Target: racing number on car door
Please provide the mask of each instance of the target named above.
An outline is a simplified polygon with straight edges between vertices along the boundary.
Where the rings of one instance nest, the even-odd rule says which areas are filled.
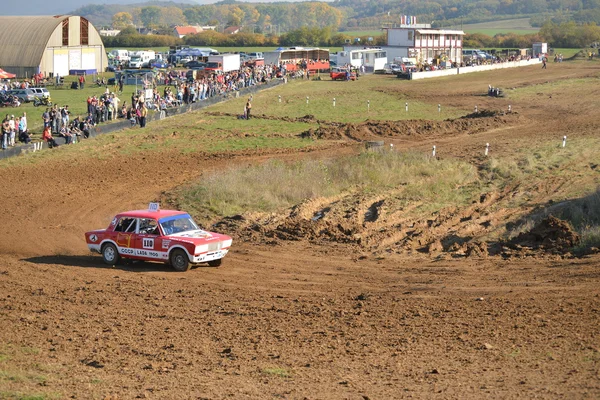
[[[138,237],[136,239],[136,255],[150,259],[160,259],[160,251],[157,247],[160,241],[158,238],[158,225],[156,220],[147,218],[140,218],[139,223]]]

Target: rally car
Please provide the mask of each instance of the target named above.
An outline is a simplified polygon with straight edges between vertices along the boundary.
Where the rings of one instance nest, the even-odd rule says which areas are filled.
[[[187,271],[193,264],[206,263],[210,266],[220,266],[223,258],[227,254],[232,243],[232,238],[226,235],[211,232],[200,229],[191,216],[185,212],[172,210],[160,210],[156,203],[151,203],[149,210],[137,210],[125,212],[115,215],[107,229],[96,230],[84,233],[89,250],[101,254],[105,263],[109,265],[114,265],[121,259],[128,259],[150,261],[156,261],[170,264],[176,271]]]

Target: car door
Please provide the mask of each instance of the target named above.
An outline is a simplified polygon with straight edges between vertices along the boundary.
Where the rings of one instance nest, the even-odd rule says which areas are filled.
[[[162,252],[162,242],[160,239],[160,233],[157,220],[153,218],[139,218],[138,231],[135,240],[136,255],[141,258],[149,260],[158,261],[164,260]]]
[[[119,254],[130,257],[136,255],[135,242],[136,231],[138,222],[136,218],[127,216],[121,216],[115,224],[112,240],[117,244]]]

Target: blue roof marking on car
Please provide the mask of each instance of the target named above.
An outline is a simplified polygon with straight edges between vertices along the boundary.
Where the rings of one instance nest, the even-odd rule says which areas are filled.
[[[162,224],[162,223],[178,219],[185,218],[190,218],[191,220],[191,216],[188,214],[177,214],[179,215],[175,215],[159,219],[158,222]]]

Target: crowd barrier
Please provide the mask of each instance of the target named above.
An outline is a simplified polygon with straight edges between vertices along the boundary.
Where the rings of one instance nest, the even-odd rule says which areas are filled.
[[[414,72],[410,74],[410,78],[408,79],[415,80],[441,77],[444,76],[450,76],[468,73],[487,71],[500,69],[520,67],[539,64],[543,62],[538,58],[533,58],[529,60],[510,61],[485,65],[468,66],[448,69],[444,69],[433,71]]]

